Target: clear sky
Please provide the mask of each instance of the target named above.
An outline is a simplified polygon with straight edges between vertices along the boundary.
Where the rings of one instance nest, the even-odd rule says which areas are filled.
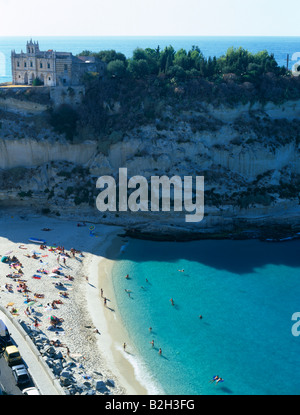
[[[0,0],[0,36],[70,36],[108,36],[119,35],[138,36],[182,36],[186,35],[197,36],[231,35],[242,36],[300,36],[300,0],[294,0],[147,0],[39,0]]]

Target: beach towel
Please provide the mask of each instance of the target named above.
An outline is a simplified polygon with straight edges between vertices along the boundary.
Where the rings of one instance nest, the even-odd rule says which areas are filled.
[[[33,275],[33,277],[31,278],[36,279],[41,279],[41,276],[37,275]]]

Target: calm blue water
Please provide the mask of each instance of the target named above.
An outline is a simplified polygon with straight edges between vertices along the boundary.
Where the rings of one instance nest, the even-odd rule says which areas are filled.
[[[185,243],[170,243],[130,240],[113,269],[113,281],[119,309],[125,326],[130,336],[131,345],[135,345],[138,354],[129,358],[137,364],[137,359],[142,358],[143,365],[139,375],[155,393],[160,390],[167,394],[244,394],[300,394],[300,338],[292,335],[291,329],[294,322],[290,320],[293,313],[300,311],[300,241],[281,243],[264,243],[257,241],[200,241]],[[216,385],[209,382],[214,375],[221,376],[225,382]],[[163,353],[161,357],[158,353],[159,347]],[[129,297],[125,289],[132,291]],[[130,280],[123,278],[129,273]],[[172,297],[174,301],[174,306],[169,302]],[[150,343],[154,339],[154,349]]]
[[[198,45],[203,53],[206,57],[213,56],[218,57],[226,53],[227,49],[232,46],[237,47],[241,46],[253,53],[263,50],[273,53],[280,66],[286,65],[287,53],[291,56],[296,52],[300,52],[300,37],[41,37],[32,40],[39,40],[41,50],[53,49],[59,51],[69,51],[76,55],[84,50],[97,51],[111,49],[124,53],[127,57],[131,57],[133,51],[136,47],[147,48],[145,47],[155,48],[159,45],[162,48],[171,45],[177,50],[181,48],[188,50],[194,45]],[[11,81],[11,67],[10,58],[11,50],[14,49],[18,52],[26,50],[26,43],[28,39],[25,37],[0,37],[0,82],[7,82]],[[290,62],[290,70],[293,63]]]

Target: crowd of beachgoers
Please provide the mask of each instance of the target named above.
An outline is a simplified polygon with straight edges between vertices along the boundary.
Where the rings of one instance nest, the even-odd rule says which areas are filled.
[[[97,327],[93,325],[91,317],[87,311],[86,289],[89,282],[89,277],[86,273],[85,262],[89,262],[91,254],[74,247],[67,248],[57,244],[48,244],[42,240],[29,240],[25,243],[19,244],[6,238],[0,237],[0,283],[1,287],[0,302],[23,327],[29,334],[52,371],[59,380],[66,393],[75,394],[122,394],[123,390],[118,386],[113,374],[109,373],[97,347],[98,338],[101,334]],[[41,228],[49,240],[54,240],[56,233],[49,228]]]

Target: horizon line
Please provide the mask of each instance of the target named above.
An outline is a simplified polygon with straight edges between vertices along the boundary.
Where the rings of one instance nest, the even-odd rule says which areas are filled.
[[[99,35],[101,34],[95,35],[85,35],[81,34],[73,35],[75,34],[67,35],[66,34],[60,35],[49,35],[45,34],[35,35],[27,35],[29,34],[24,35],[18,34],[20,35],[4,35],[0,34],[0,37],[28,37],[32,38],[37,37],[51,37],[55,38],[60,37],[136,37],[165,37],[269,37],[267,38],[274,37],[289,37],[300,38],[300,36],[298,35],[243,35],[233,34],[229,35],[229,34],[225,35],[219,34],[221,35],[214,35],[210,34],[206,35],[200,34],[190,35],[192,34],[184,35],[174,35],[170,34],[166,35],[167,34],[161,35],[124,35]]]

